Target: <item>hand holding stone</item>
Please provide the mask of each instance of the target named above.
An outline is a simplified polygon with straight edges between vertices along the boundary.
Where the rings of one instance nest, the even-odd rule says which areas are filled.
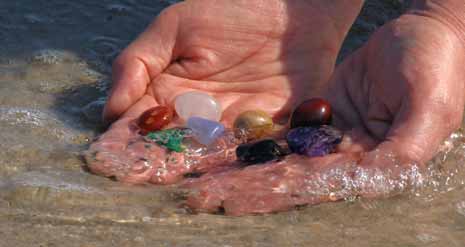
[[[295,205],[314,204],[355,196],[378,197],[398,193],[421,181],[421,170],[437,151],[440,144],[450,133],[460,126],[465,103],[465,72],[463,68],[465,61],[464,44],[452,29],[437,20],[410,14],[386,25],[376,32],[368,43],[345,60],[337,69],[329,85],[326,97],[330,102],[333,109],[333,125],[347,132],[338,153],[316,158],[292,155],[281,161],[268,166],[251,166],[241,170],[208,175],[185,184],[196,192],[188,198],[187,205],[198,211],[214,212],[220,210],[233,215],[270,212],[287,210]]]
[[[368,43],[345,60],[337,69],[327,94],[335,111],[334,120],[335,125],[353,133],[353,145],[347,147],[348,150],[369,152],[361,162],[361,166],[388,169],[416,164],[422,166],[434,156],[443,140],[461,125],[465,94],[465,72],[463,68],[465,61],[465,46],[451,28],[439,21],[419,15],[407,14],[386,25],[376,32]],[[397,164],[387,156],[402,160],[401,164]]]
[[[318,1],[256,0],[203,0],[201,1],[185,1],[174,5],[164,10],[148,28],[120,54],[113,66],[113,87],[104,111],[104,118],[111,122],[122,116],[136,118],[147,109],[160,105],[173,107],[175,97],[186,92],[199,91],[214,97],[222,107],[222,121],[229,128],[237,115],[247,110],[261,109],[277,120],[285,119],[295,105],[306,99],[317,95],[330,76],[334,66],[338,50],[347,31],[361,6],[361,1],[342,1],[336,4]],[[318,39],[313,35],[318,32]]]

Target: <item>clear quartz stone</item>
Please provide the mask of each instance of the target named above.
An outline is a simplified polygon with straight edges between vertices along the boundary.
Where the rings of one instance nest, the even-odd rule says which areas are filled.
[[[192,91],[176,96],[174,103],[176,112],[179,117],[185,121],[186,121],[191,117],[199,117],[213,121],[219,121],[221,118],[222,110],[220,104],[211,96],[205,93]]]

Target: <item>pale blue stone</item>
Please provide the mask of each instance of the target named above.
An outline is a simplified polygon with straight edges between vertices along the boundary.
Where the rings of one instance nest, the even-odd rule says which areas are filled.
[[[192,130],[193,135],[196,140],[200,143],[207,146],[214,142],[218,138],[223,135],[225,129],[224,125],[218,122],[198,117],[190,117],[187,122],[187,127]]]

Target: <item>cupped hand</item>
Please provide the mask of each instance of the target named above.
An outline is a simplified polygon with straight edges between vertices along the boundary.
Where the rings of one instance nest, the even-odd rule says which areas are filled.
[[[349,57],[339,67],[332,80],[327,94],[335,111],[335,125],[349,131],[354,135],[353,144],[348,149],[367,151],[375,147],[378,154],[391,153],[399,159],[423,165],[435,155],[442,141],[461,125],[464,107],[465,95],[465,47],[450,27],[430,17],[408,14],[386,25],[376,32],[367,44]],[[362,165],[369,166],[386,163],[382,166],[394,166],[389,162],[378,162],[369,158],[362,161]]]
[[[367,44],[347,58],[336,70],[327,88],[326,97],[332,104],[334,112],[333,124],[347,134],[339,149],[339,153],[317,158],[309,158],[293,155],[288,156],[282,161],[271,165],[255,166],[242,170],[210,175],[189,182],[186,186],[195,191],[187,200],[187,205],[195,210],[211,212],[222,210],[231,215],[272,212],[286,210],[296,205],[313,204],[357,196],[374,197],[386,196],[404,190],[409,186],[416,185],[422,181],[421,170],[437,151],[442,141],[461,125],[465,96],[465,50],[461,41],[449,26],[428,17],[407,14],[384,26],[374,34]]]
[[[92,172],[132,183],[173,183],[181,179],[183,174],[190,171],[182,166],[182,157],[176,157],[176,164],[165,164],[167,154],[159,147],[151,147],[147,149],[131,124],[145,110],[157,105],[173,105],[174,96],[186,91],[202,91],[213,95],[223,106],[223,123],[230,124],[237,114],[245,110],[260,109],[271,113],[276,121],[287,115],[295,103],[319,94],[332,73],[337,54],[343,39],[361,6],[362,1],[346,0],[336,2],[325,2],[317,0],[193,0],[176,4],[162,12],[146,30],[120,54],[113,67],[113,87],[104,111],[104,118],[110,122],[119,118],[104,135],[92,144],[86,157]],[[207,167],[218,165],[224,155],[220,152],[212,157],[201,157]]]
[[[351,1],[342,1],[337,4],[312,1],[255,0],[251,1],[198,0],[182,2],[165,10],[146,31],[121,54],[114,64],[114,84],[104,114],[105,119],[112,121],[120,117],[134,118],[146,109],[158,105],[171,105],[175,96],[186,91],[201,91],[209,93],[219,100],[223,108],[223,122],[229,125],[240,112],[251,109],[267,110],[278,121],[286,116],[296,103],[314,96],[326,96],[334,108],[334,125],[346,131],[347,137],[338,154],[312,159],[292,155],[277,164],[209,175],[188,185],[196,192],[189,197],[188,204],[195,209],[214,211],[222,207],[231,214],[261,213],[287,209],[295,205],[310,204],[340,199],[352,195],[376,196],[386,192],[369,187],[378,185],[374,178],[380,177],[379,171],[399,174],[415,165],[422,165],[433,156],[442,140],[461,124],[464,101],[464,73],[461,68],[465,62],[463,45],[452,30],[445,24],[425,16],[405,15],[380,29],[366,45],[345,60],[328,83],[339,47],[355,14],[343,14],[350,12],[356,13],[358,7]]]
[[[187,91],[201,91],[211,94],[219,101],[223,109],[223,123],[230,124],[237,115],[244,110],[259,109],[266,111],[274,116],[276,121],[287,115],[296,103],[319,93],[323,85],[329,78],[332,72],[339,47],[360,6],[352,1],[343,1],[337,4],[317,1],[257,0],[242,0],[238,1],[220,0],[194,0],[176,4],[163,11],[153,23],[131,44],[120,55],[113,65],[113,87],[104,111],[104,119],[111,122],[122,116],[135,117],[148,108],[158,105],[172,105],[175,96]],[[352,14],[348,14],[348,9],[353,9]]]

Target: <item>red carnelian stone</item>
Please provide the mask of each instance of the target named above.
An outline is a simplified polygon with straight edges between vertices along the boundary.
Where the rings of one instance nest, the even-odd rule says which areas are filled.
[[[152,131],[156,131],[160,130],[172,121],[173,117],[173,111],[171,108],[164,106],[157,106],[147,110],[139,117],[138,124],[142,134],[145,134]]]
[[[328,125],[331,123],[332,115],[330,104],[326,100],[319,98],[313,98],[308,100],[307,100],[302,103],[296,108],[292,114],[291,118],[290,127],[292,128],[314,126]]]

